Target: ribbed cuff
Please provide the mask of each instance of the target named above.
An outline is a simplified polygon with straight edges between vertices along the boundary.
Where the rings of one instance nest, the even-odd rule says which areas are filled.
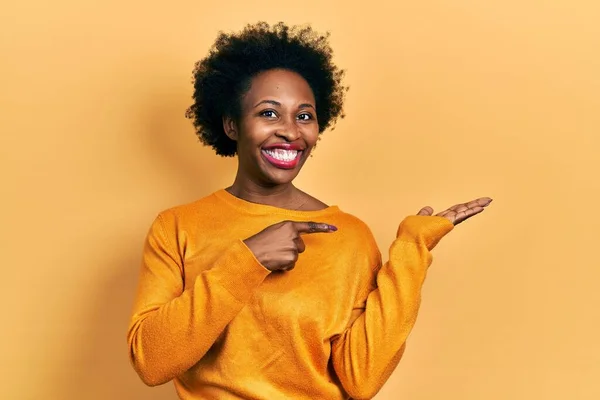
[[[217,279],[220,285],[230,292],[234,297],[243,302],[247,302],[257,288],[271,272],[260,263],[248,247],[244,244],[242,240],[237,240],[218,261],[219,276]]]
[[[444,217],[436,216],[409,215],[400,224],[397,233],[398,240],[421,243],[424,243],[429,250],[432,250],[442,238],[454,228],[454,224]]]

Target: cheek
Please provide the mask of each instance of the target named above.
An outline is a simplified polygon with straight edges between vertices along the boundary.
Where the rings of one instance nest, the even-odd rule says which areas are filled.
[[[304,139],[306,142],[310,147],[314,147],[316,144],[318,140],[319,134],[319,129],[318,125],[314,125],[316,126],[305,127],[307,128],[303,130],[303,135]]]
[[[265,129],[260,124],[256,124],[245,122],[241,127],[239,138],[238,140],[243,147],[248,148],[254,148],[262,142],[266,136]]]

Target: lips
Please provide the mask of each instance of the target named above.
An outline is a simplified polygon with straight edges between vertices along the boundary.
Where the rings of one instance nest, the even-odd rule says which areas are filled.
[[[303,150],[299,145],[285,143],[283,144],[276,144],[263,147],[261,151],[263,156],[269,163],[278,168],[285,169],[292,169],[296,167],[300,161]]]

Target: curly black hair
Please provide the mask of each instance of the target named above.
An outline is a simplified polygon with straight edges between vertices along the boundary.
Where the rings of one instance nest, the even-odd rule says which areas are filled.
[[[223,129],[222,119],[224,115],[239,121],[241,114],[241,99],[250,88],[252,78],[261,72],[272,69],[286,69],[298,73],[307,81],[315,96],[319,134],[333,124],[338,117],[343,118],[343,104],[345,92],[348,88],[341,83],[344,72],[332,63],[332,50],[328,42],[329,33],[318,34],[309,26],[288,26],[281,22],[273,26],[263,22],[247,25],[241,32],[228,34],[220,32],[207,57],[197,62],[193,72],[194,91],[193,96],[194,103],[186,110],[186,117],[192,120],[198,137],[203,144],[212,147],[220,156],[234,156],[236,152],[236,142],[227,137]]]

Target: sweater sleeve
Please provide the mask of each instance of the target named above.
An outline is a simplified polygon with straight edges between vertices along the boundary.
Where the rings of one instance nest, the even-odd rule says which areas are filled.
[[[188,286],[184,287],[183,261],[166,234],[160,214],[152,225],[146,238],[136,298],[127,337],[132,365],[145,384],[153,386],[165,383],[186,371],[203,357],[229,323],[249,301],[255,290],[271,272],[258,262],[252,253],[241,240],[233,243],[209,268],[205,268]]]
[[[432,257],[430,252],[444,235],[451,231],[455,225],[445,218],[436,216],[421,216],[413,215],[404,219],[399,227],[396,239],[390,247],[389,261],[378,270],[372,289],[360,307],[364,309],[346,331],[332,340],[332,360],[335,371],[347,393],[354,399],[370,399],[380,390],[399,362],[404,350],[407,338],[415,323],[420,303],[422,286]],[[376,255],[371,257],[373,263],[381,262],[380,254],[371,238]]]

